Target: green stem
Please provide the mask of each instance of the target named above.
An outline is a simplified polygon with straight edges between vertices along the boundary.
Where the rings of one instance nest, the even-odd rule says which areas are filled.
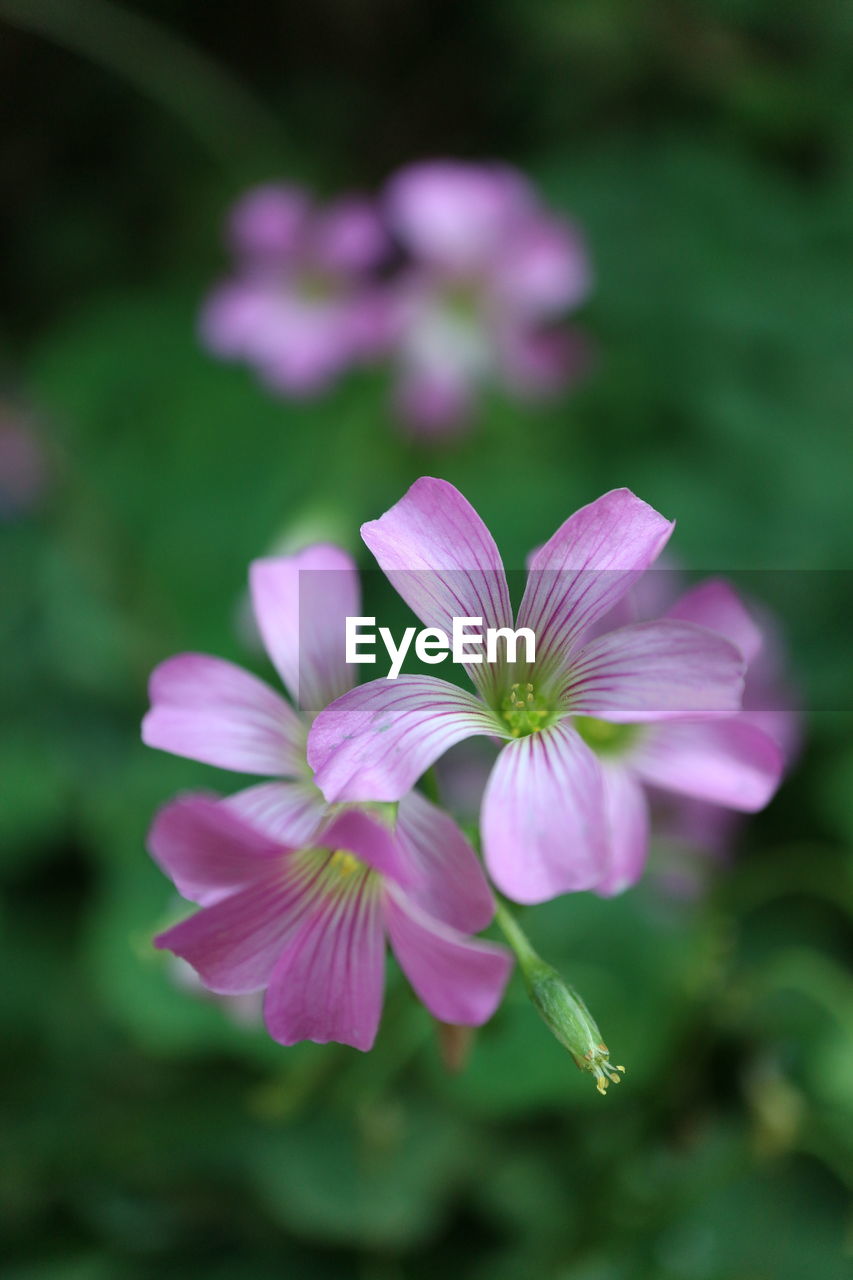
[[[277,121],[237,82],[213,60],[149,18],[105,0],[0,0],[0,16],[15,25],[73,50],[134,85],[141,92],[177,117],[216,160],[244,165],[246,152],[272,160],[282,151]]]

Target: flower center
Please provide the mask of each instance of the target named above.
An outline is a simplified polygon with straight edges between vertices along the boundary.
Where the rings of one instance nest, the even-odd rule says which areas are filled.
[[[329,868],[335,871],[340,878],[348,878],[360,870],[364,869],[364,864],[352,853],[343,849],[332,852],[329,862]]]
[[[528,682],[524,683],[516,682],[511,687],[510,691],[504,698],[501,704],[501,713],[513,737],[523,737],[539,731],[547,726],[551,717],[551,709],[548,702],[541,694],[537,694],[532,683]]]
[[[603,755],[615,755],[623,753],[635,740],[640,727],[636,724],[618,724],[586,716],[576,716],[573,722],[582,739],[597,753]]]

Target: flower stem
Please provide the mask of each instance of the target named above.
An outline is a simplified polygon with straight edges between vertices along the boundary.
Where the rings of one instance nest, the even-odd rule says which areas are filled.
[[[279,124],[229,72],[210,57],[150,17],[106,0],[0,0],[0,18],[79,53],[130,83],[175,116],[212,156],[227,165],[243,164],[246,151],[272,164],[283,146]]]
[[[604,1095],[609,1083],[618,1083],[625,1068],[610,1064],[609,1053],[596,1023],[579,994],[559,974],[556,970],[539,956],[506,903],[497,898],[496,920],[518,961],[528,994],[538,1013],[557,1039],[571,1054],[578,1067],[594,1076],[597,1090]]]

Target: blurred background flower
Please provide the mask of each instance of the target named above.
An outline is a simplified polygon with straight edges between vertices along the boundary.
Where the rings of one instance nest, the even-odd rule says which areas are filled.
[[[302,189],[281,185],[260,187],[247,193],[232,210],[228,237],[235,261],[235,276],[218,287],[206,301],[200,320],[202,342],[217,356],[249,362],[271,389],[293,396],[313,395],[327,388],[348,366],[376,355],[389,341],[390,303],[371,274],[387,253],[387,242],[378,216],[368,201],[357,197],[342,198],[323,210],[314,210]]]
[[[850,732],[850,291],[853,116],[849,19],[843,6],[612,0],[509,0],[461,5],[450,0],[265,0],[251,7],[142,0],[0,0],[0,165],[5,182],[2,382],[36,413],[51,480],[37,502],[2,521],[0,887],[3,1280],[140,1280],[173,1272],[185,1279],[419,1280],[437,1273],[462,1280],[754,1280],[836,1280],[843,1273],[853,1139],[853,1031],[849,985],[853,768]],[[622,484],[676,520],[685,569],[724,575],[777,616],[806,725],[796,763],[769,809],[744,821],[728,862],[711,861],[693,897],[676,899],[651,878],[611,901],[579,893],[525,913],[532,944],[581,990],[627,1077],[601,1100],[532,1013],[518,980],[454,1077],[445,1073],[432,1021],[392,977],[377,1046],[368,1058],[335,1046],[284,1049],[175,987],[150,942],[170,908],[169,885],[143,852],[151,812],[180,789],[234,787],[234,776],[142,747],[137,737],[151,667],[187,647],[245,660],[234,617],[249,563],[310,512],[333,512],[335,526],[307,536],[350,540],[428,469],[467,494],[517,569],[569,511]],[[431,156],[479,169],[484,157],[523,175],[540,217],[582,227],[595,280],[582,315],[596,358],[569,394],[517,399],[500,363],[465,388],[477,428],[431,439],[388,428],[388,370],[358,361],[316,376],[317,394],[269,395],[249,360],[215,360],[198,345],[198,304],[220,275],[241,288],[256,270],[233,239],[225,269],[219,235],[225,211],[269,182],[316,194],[305,224],[308,248],[279,269],[285,295],[314,252],[316,225],[345,192],[364,192],[384,210],[388,178]],[[396,632],[410,620],[368,568],[364,604]],[[430,315],[446,306],[446,269],[419,264]],[[407,257],[401,231],[374,275],[401,279]],[[446,791],[463,811],[477,760]],[[332,284],[346,298],[353,277],[334,272]],[[555,315],[557,333],[572,326],[572,306]]]

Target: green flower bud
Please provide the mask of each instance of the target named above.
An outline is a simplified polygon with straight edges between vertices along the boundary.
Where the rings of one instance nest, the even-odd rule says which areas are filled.
[[[579,994],[558,973],[538,955],[505,904],[498,903],[496,919],[517,957],[529,996],[538,1013],[557,1039],[569,1052],[580,1069],[591,1073],[595,1079],[597,1091],[604,1095],[610,1083],[619,1083],[626,1067],[611,1064],[608,1050],[596,1023]]]

